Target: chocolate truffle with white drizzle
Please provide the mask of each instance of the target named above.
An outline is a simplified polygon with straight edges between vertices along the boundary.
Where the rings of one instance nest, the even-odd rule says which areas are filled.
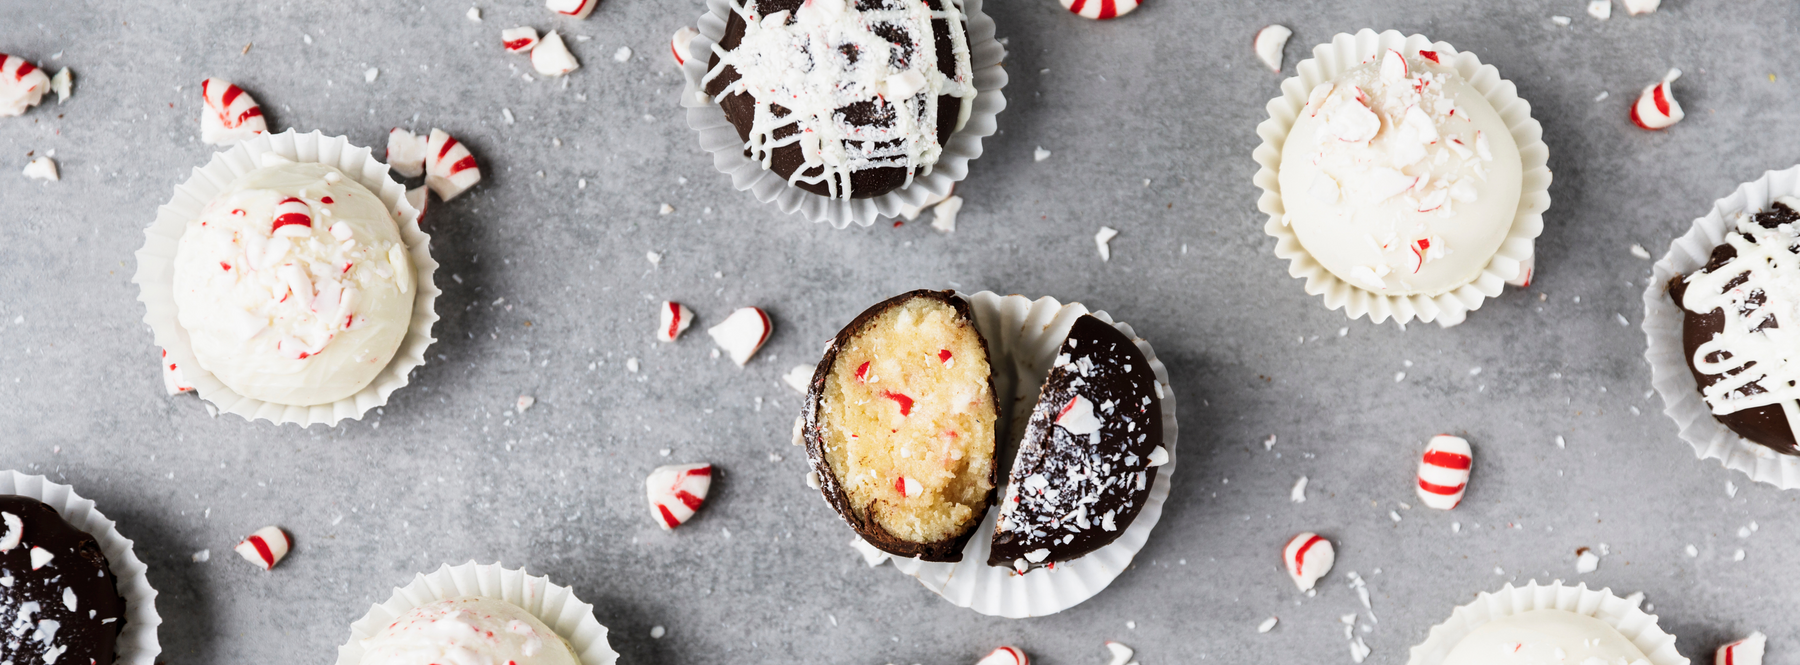
[[[1782,196],[1768,211],[1739,215],[1735,225],[1701,271],[1673,279],[1669,288],[1672,298],[1684,311],[1683,344],[1687,363],[1715,419],[1746,439],[1787,455],[1800,455],[1796,430],[1800,422],[1800,334],[1800,199]]]
[[[714,48],[703,85],[747,144],[745,154],[805,192],[841,199],[876,197],[910,184],[915,176],[929,174],[952,134],[966,123],[976,97],[964,14],[955,0],[735,0],[724,37]]]
[[[125,602],[116,589],[116,579],[95,537],[72,526],[48,505],[34,499],[20,496],[0,496],[0,663],[114,663],[115,644],[125,621]]]
[[[1001,504],[988,565],[1014,568],[1020,573],[1081,557],[1111,543],[1123,534],[1144,506],[1159,467],[1169,459],[1163,441],[1160,387],[1144,353],[1121,331],[1091,315],[1083,315],[1073,324],[1033,410],[1010,473],[1006,494]]]

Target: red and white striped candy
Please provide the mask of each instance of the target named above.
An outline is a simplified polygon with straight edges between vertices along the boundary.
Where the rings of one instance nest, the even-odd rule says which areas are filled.
[[[1766,644],[1766,636],[1759,632],[1753,632],[1750,636],[1719,648],[1715,656],[1715,665],[1762,665]]]
[[[310,234],[312,219],[309,206],[299,198],[287,197],[275,206],[271,231],[272,235],[296,237],[304,237]]]
[[[1030,660],[1026,653],[1017,648],[1009,646],[1003,646],[996,649],[978,661],[977,665],[1029,665]]]
[[[708,464],[688,464],[657,467],[646,479],[646,490],[653,516],[664,530],[672,530],[688,521],[701,506],[709,490],[712,477],[712,466]]]
[[[671,52],[678,67],[683,65],[691,57],[690,46],[691,42],[699,34],[693,27],[683,26],[674,33],[671,42]]]
[[[1105,20],[1128,14],[1139,6],[1139,0],[1060,0],[1063,6],[1071,12],[1088,19]]]
[[[684,305],[671,301],[664,301],[659,307],[659,326],[656,332],[657,340],[665,342],[672,342],[691,325],[693,315],[690,309]]]
[[[475,159],[468,149],[456,139],[440,129],[432,128],[427,144],[426,165],[426,185],[444,201],[449,201],[467,190],[481,180],[481,174]]]
[[[270,570],[286,556],[291,546],[291,541],[281,529],[275,526],[268,526],[258,530],[239,543],[234,550],[247,560]]]
[[[202,82],[203,100],[205,107],[202,117],[202,141],[212,145],[231,145],[267,132],[268,128],[260,107],[250,95],[238,86],[226,81],[209,78]]]
[[[504,48],[508,51],[514,53],[525,53],[531,51],[539,42],[538,32],[533,28],[526,26],[502,30],[502,40]]]
[[[162,363],[162,375],[167,393],[173,395],[194,391],[192,385],[187,382],[181,371],[176,364],[168,359],[167,350],[161,350]]]
[[[1303,532],[1290,540],[1284,548],[1283,556],[1286,569],[1290,577],[1301,591],[1311,590],[1319,579],[1325,576],[1331,569],[1335,562],[1335,551],[1330,541],[1311,532]]]
[[[546,0],[546,7],[558,13],[583,19],[589,15],[597,4],[599,0]]]
[[[424,186],[420,186],[407,190],[406,195],[406,200],[417,209],[422,220],[428,206],[428,187]]]
[[[386,152],[389,167],[404,177],[411,178],[423,175],[425,171],[424,165],[428,149],[426,138],[417,135],[405,129],[395,128],[390,131]]]
[[[0,116],[18,116],[23,114],[27,109],[40,103],[45,93],[50,90],[50,79],[46,74],[29,61],[21,57],[0,53]]]
[[[1635,125],[1647,130],[1660,130],[1674,125],[1686,116],[1672,94],[1672,82],[1682,74],[1679,69],[1671,69],[1661,81],[1645,88],[1632,107],[1630,116]]]
[[[1421,458],[1416,479],[1418,497],[1426,506],[1441,510],[1449,510],[1455,508],[1463,498],[1472,468],[1472,449],[1465,439],[1448,435],[1437,435],[1430,440]]]
[[[770,319],[764,311],[755,307],[744,307],[735,311],[722,322],[707,330],[718,346],[729,354],[733,361],[740,366],[744,366],[766,341],[772,330]]]
[[[1520,264],[1519,271],[1515,277],[1506,283],[1523,288],[1528,288],[1534,279],[1535,273],[1535,253]]]

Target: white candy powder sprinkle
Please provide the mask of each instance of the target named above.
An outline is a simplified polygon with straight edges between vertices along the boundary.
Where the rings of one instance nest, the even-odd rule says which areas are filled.
[[[622,63],[626,62],[632,57],[632,50],[628,47],[621,47],[613,54],[613,61]]]

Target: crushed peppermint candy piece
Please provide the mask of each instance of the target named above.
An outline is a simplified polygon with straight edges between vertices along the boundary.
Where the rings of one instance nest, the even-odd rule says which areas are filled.
[[[285,532],[276,526],[267,526],[255,531],[233,548],[246,560],[263,567],[266,571],[270,570],[287,555],[291,547],[291,540]]]

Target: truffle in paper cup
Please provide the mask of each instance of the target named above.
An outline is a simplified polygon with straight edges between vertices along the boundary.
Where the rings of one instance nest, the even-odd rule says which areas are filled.
[[[1015,295],[1003,297],[988,291],[964,297],[970,303],[976,326],[988,343],[994,388],[1001,403],[1004,428],[998,454],[1003,478],[1011,463],[1042,386],[1071,327],[1083,314],[1091,314],[1132,338],[1149,363],[1163,394],[1161,408],[1167,463],[1158,468],[1156,478],[1140,513],[1114,542],[1082,557],[1021,575],[1009,568],[987,566],[999,506],[991,507],[957,563],[939,563],[894,557],[895,566],[950,602],[987,615],[1015,618],[1051,615],[1074,606],[1099,593],[1125,571],[1158,522],[1170,490],[1177,456],[1175,400],[1166,369],[1147,342],[1138,338],[1128,324],[1113,321],[1105,311],[1091,311],[1079,302],[1066,305],[1047,297],[1034,301]]]
[[[69,486],[48,481],[43,476],[27,475],[17,471],[0,471],[0,495],[27,497],[42,502],[58,512],[63,519],[76,528],[93,536],[106,556],[109,568],[116,578],[117,591],[126,603],[125,623],[115,643],[116,665],[154,665],[161,650],[157,630],[162,621],[155,606],[157,591],[151,587],[147,578],[147,566],[135,555],[133,541],[122,536],[114,523],[97,510],[93,501],[80,496]]]
[[[1674,303],[1667,291],[1671,279],[1704,268],[1714,248],[1724,243],[1726,234],[1735,226],[1737,214],[1766,210],[1778,196],[1800,196],[1800,165],[1780,171],[1768,171],[1758,180],[1740,185],[1730,196],[1717,200],[1708,214],[1695,220],[1687,233],[1671,242],[1669,251],[1655,265],[1643,295],[1645,314],[1642,327],[1647,339],[1646,359],[1651,365],[1653,386],[1665,404],[1664,412],[1680,426],[1680,437],[1690,445],[1699,459],[1717,459],[1726,467],[1746,474],[1754,480],[1786,489],[1800,489],[1800,457],[1783,455],[1741,437],[1714,418],[1686,362],[1683,341],[1684,311]]]
[[[1551,174],[1547,167],[1548,147],[1541,141],[1542,126],[1530,116],[1530,105],[1517,96],[1514,84],[1500,77],[1496,68],[1444,42],[1433,42],[1420,35],[1405,36],[1392,30],[1379,33],[1366,29],[1353,34],[1341,34],[1314,49],[1313,57],[1296,65],[1297,75],[1282,82],[1282,94],[1265,105],[1270,117],[1258,125],[1257,132],[1263,140],[1252,156],[1261,166],[1253,180],[1262,191],[1257,207],[1268,216],[1264,233],[1276,238],[1275,255],[1289,262],[1289,275],[1304,279],[1307,294],[1322,296],[1328,309],[1341,309],[1352,319],[1368,316],[1376,324],[1391,318],[1402,325],[1416,319],[1447,327],[1463,322],[1468,312],[1479,308],[1485,299],[1500,295],[1505,284],[1529,285],[1534,258],[1535,241],[1543,227],[1542,213],[1549,207]],[[1391,49],[1415,59],[1421,50],[1432,51],[1441,66],[1451,68],[1491,104],[1511,133],[1521,161],[1520,199],[1510,228],[1491,258],[1470,282],[1436,295],[1385,295],[1344,282],[1304,248],[1285,218],[1287,213],[1279,180],[1283,148],[1313,89],[1376,58]]]
[[[1657,617],[1643,612],[1639,607],[1641,595],[1629,599],[1617,597],[1609,589],[1591,590],[1584,585],[1568,586],[1556,581],[1542,586],[1534,580],[1522,588],[1507,585],[1497,592],[1481,592],[1474,602],[1457,607],[1448,620],[1432,628],[1425,642],[1411,649],[1408,665],[1442,665],[1446,656],[1469,634],[1488,622],[1534,610],[1562,610],[1597,619],[1615,629],[1649,658],[1650,665],[1689,665],[1689,660],[1676,652],[1675,637],[1663,631],[1657,624]]]
[[[339,647],[337,665],[360,665],[364,651],[362,643],[409,610],[439,601],[471,597],[480,597],[505,601],[535,616],[567,641],[582,665],[613,665],[619,656],[607,643],[608,630],[595,619],[592,605],[578,600],[571,589],[551,583],[547,577],[531,577],[522,569],[506,569],[500,564],[477,564],[472,561],[458,566],[444,565],[431,574],[418,574],[410,584],[396,589],[386,602],[371,606],[368,612],[352,625],[349,640]]]
[[[868,227],[878,219],[898,216],[904,208],[921,206],[928,199],[948,196],[953,185],[967,177],[969,163],[983,154],[982,140],[997,131],[996,116],[1007,106],[1002,90],[1009,78],[1001,65],[1006,50],[995,38],[996,23],[982,11],[983,0],[962,0],[974,85],[977,91],[966,123],[944,145],[939,159],[928,175],[915,175],[909,185],[880,196],[866,199],[840,199],[816,195],[789,184],[786,180],[745,155],[745,143],[718,105],[701,90],[715,44],[724,37],[734,0],[707,0],[707,11],[698,21],[698,35],[689,43],[692,56],[681,66],[686,83],[679,103],[686,109],[688,125],[697,132],[701,147],[712,155],[716,170],[730,176],[735,189],[751,192],[760,202],[774,204],[785,213],[800,213],[810,222],[827,222],[839,229],[854,223]]]
[[[440,292],[432,279],[438,264],[429,254],[430,236],[419,229],[419,211],[406,200],[405,187],[388,177],[388,166],[375,159],[369,148],[352,146],[345,137],[327,137],[317,132],[302,134],[292,131],[261,135],[215,155],[205,167],[197,168],[186,182],[177,186],[170,202],[158,208],[156,220],[145,230],[146,243],[136,254],[139,266],[134,278],[147,311],[144,321],[153,329],[156,343],[166,351],[168,360],[178,365],[199,396],[226,412],[251,420],[264,419],[277,424],[335,424],[345,418],[360,419],[368,410],[386,404],[390,393],[408,384],[410,371],[425,363],[425,350],[435,341],[430,330],[438,318],[433,305]],[[414,269],[416,290],[408,329],[392,360],[370,383],[351,396],[327,404],[300,406],[272,403],[239,395],[196,362],[188,334],[179,323],[173,293],[173,262],[189,221],[200,215],[207,203],[241,176],[262,166],[265,154],[300,162],[315,162],[334,166],[376,194],[394,217]]]

